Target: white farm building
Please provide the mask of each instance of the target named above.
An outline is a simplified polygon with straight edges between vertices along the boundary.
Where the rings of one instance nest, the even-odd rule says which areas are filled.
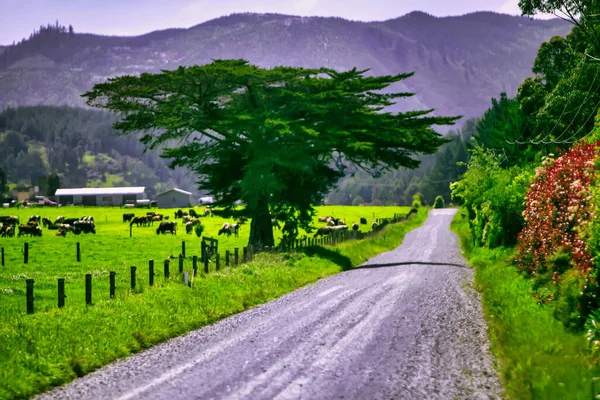
[[[192,193],[176,188],[174,188],[157,194],[157,206],[160,208],[174,208],[191,207],[191,197]]]
[[[127,203],[135,204],[139,200],[148,199],[145,191],[145,187],[108,187],[106,188],[81,188],[57,189],[55,196],[59,204],[65,205],[70,204],[96,206],[121,206]]]

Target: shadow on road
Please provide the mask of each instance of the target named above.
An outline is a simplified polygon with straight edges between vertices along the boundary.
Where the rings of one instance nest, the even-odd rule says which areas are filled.
[[[387,263],[383,264],[372,264],[362,265],[352,268],[352,270],[374,268],[391,267],[409,265],[417,265],[440,266],[448,266],[471,269],[471,267],[467,265],[458,264],[454,263],[430,262],[410,261],[408,262]]]
[[[320,258],[326,259],[336,264],[341,267],[344,271],[352,269],[352,263],[349,257],[343,255],[336,251],[321,247],[317,246],[310,246],[298,250],[310,257],[316,256]]]

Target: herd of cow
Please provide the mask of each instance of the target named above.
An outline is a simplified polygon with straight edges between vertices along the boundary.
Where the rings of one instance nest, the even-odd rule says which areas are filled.
[[[132,213],[127,213],[123,214],[123,222],[129,222],[131,226],[144,227],[153,226],[155,222],[159,222],[159,226],[157,227],[156,234],[165,234],[169,233],[175,235],[177,231],[177,221],[169,221],[169,216],[153,212],[147,212],[146,215],[136,216]],[[202,214],[198,214],[195,210],[191,209],[188,212],[180,210],[174,212],[174,219],[181,218],[187,234],[190,234],[195,226],[201,224],[200,219],[199,221],[200,216],[207,216],[212,215],[212,211],[208,208],[205,208]]]
[[[314,236],[315,237],[330,235],[332,232],[341,231],[347,231],[349,228],[344,220],[329,216],[322,216],[318,218],[318,222],[324,222],[328,224],[318,228]],[[350,226],[353,231],[359,231],[359,224],[355,222]],[[360,217],[360,225],[366,225],[367,223],[366,218]],[[375,230],[378,228],[378,223],[374,221],[372,224],[372,229]]]
[[[28,235],[32,237],[41,237],[43,233],[42,226],[50,230],[56,231],[56,236],[66,236],[68,232],[78,235],[82,233],[96,234],[94,217],[90,216],[86,216],[79,218],[67,218],[63,216],[59,216],[53,221],[46,217],[42,217],[38,215],[34,215],[29,218],[27,224],[21,224],[17,216],[0,216],[0,237],[11,237]]]
[[[10,237],[28,235],[33,236],[42,236],[42,228],[40,224],[50,230],[56,230],[56,236],[65,236],[70,232],[77,235],[84,233],[96,234],[94,217],[86,216],[79,218],[67,218],[61,215],[52,221],[48,218],[37,215],[29,218],[27,224],[20,224],[18,216],[0,216],[0,237]],[[145,215],[137,216],[132,213],[123,213],[123,222],[129,222],[130,226],[145,227],[153,226],[155,222],[160,223],[156,230],[156,234],[170,234],[175,235],[177,230],[177,221],[169,221],[169,216],[153,212],[149,212]],[[355,222],[349,228],[344,220],[330,216],[320,216],[317,221],[328,224],[318,228],[314,237],[329,235],[336,231],[359,230],[359,224]],[[200,217],[216,215],[216,210],[205,208],[201,214],[192,209],[187,212],[179,210],[174,213],[174,219],[181,218],[187,234],[191,233],[196,225],[201,224]],[[247,217],[241,217],[234,223],[225,222],[217,234],[238,237],[242,225],[247,221]],[[284,235],[293,236],[298,229],[293,222],[286,222],[282,230]],[[360,225],[367,225],[367,218],[360,218]],[[278,222],[273,218],[272,223],[275,228],[280,228]],[[372,230],[378,230],[377,222],[372,222]]]

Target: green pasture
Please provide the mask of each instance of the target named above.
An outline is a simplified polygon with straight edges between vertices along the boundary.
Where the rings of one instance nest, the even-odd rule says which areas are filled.
[[[137,266],[137,289],[141,290],[148,285],[148,260],[154,260],[156,278],[162,277],[164,260],[170,257],[178,257],[182,249],[182,241],[185,241],[187,258],[183,261],[185,270],[190,271],[192,267],[191,257],[195,254],[200,256],[200,239],[193,232],[187,235],[182,222],[179,218],[177,235],[156,235],[157,223],[148,227],[133,227],[131,238],[129,223],[122,223],[122,214],[131,212],[142,216],[149,210],[169,215],[170,220],[174,220],[174,209],[129,209],[94,207],[64,207],[58,208],[43,208],[11,209],[2,214],[16,215],[24,223],[34,214],[54,220],[58,216],[72,217],[95,216],[97,234],[74,235],[70,233],[65,237],[56,236],[56,231],[44,229],[42,237],[28,237],[0,238],[0,246],[5,250],[5,266],[0,268],[0,323],[12,314],[25,312],[25,279],[34,279],[35,300],[34,305],[36,313],[47,311],[57,306],[57,278],[64,278],[68,305],[84,305],[85,294],[84,285],[86,273],[93,274],[93,302],[109,299],[109,271],[116,271],[117,293],[128,293],[130,289],[130,266]],[[371,220],[390,217],[397,213],[408,213],[409,207],[324,206],[317,208],[319,215],[329,215],[345,219],[347,223],[359,222],[361,217],[367,218],[369,224],[360,226],[362,231],[371,230]],[[205,228],[203,236],[219,239],[219,252],[224,266],[226,249],[232,253],[237,246],[241,256],[243,247],[247,245],[249,233],[249,221],[242,227],[238,237],[217,234],[224,222],[235,222],[217,216],[200,218]],[[170,259],[170,274],[178,272],[178,259]],[[24,265],[23,254],[25,241],[29,247],[29,263]],[[76,262],[76,245],[79,241],[81,250],[81,262]],[[281,239],[281,232],[275,228],[276,244]],[[325,225],[315,218],[315,226]],[[200,214],[204,207],[197,207],[196,211]],[[307,234],[301,230],[300,237]]]
[[[180,251],[182,238],[186,239],[189,255],[200,246],[198,237],[184,234],[157,236],[152,228],[140,228],[134,231],[134,237],[130,239],[119,209],[88,208],[18,210],[21,217],[37,214],[48,216],[63,214],[67,216],[94,215],[97,221],[98,235],[58,237],[50,235],[46,229],[42,238],[30,239],[18,238],[0,239],[7,252],[7,265],[0,270],[0,398],[25,398],[88,373],[119,358],[270,300],[319,279],[353,267],[380,253],[397,247],[407,232],[423,223],[427,210],[421,209],[417,215],[403,222],[387,226],[376,234],[363,240],[345,242],[336,246],[310,247],[290,253],[258,253],[252,262],[220,270],[197,276],[192,288],[183,286],[176,259],[171,264],[171,278],[165,279],[162,272],[163,259]],[[409,212],[407,207],[321,207],[318,214],[332,214],[349,219],[360,216],[382,218]],[[25,314],[25,281],[28,277],[35,279],[35,314]],[[85,306],[84,277],[86,273],[93,273],[93,306]],[[66,306],[57,309],[57,278],[66,278]],[[117,271],[117,287],[115,299],[109,299],[109,270]],[[203,219],[209,233],[214,234],[224,220],[216,217]],[[138,267],[138,283],[135,292],[130,289],[129,273],[131,264]],[[150,258],[155,259],[155,286],[149,288],[147,263]],[[26,239],[31,245],[30,263],[23,266],[21,248]],[[78,239],[82,244],[82,263],[75,262],[75,243]],[[247,235],[237,239],[229,238],[226,246],[246,245]],[[185,260],[185,271],[191,271],[191,260]]]

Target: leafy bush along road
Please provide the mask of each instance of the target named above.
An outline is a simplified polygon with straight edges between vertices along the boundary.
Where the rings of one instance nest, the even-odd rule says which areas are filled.
[[[146,399],[211,398],[340,398],[467,398],[498,397],[500,388],[488,354],[481,351],[487,347],[486,330],[477,298],[465,293],[464,285],[472,280],[472,270],[455,266],[410,264],[412,262],[465,264],[459,255],[456,236],[448,229],[454,210],[432,210],[424,226],[408,233],[402,245],[391,251],[372,258],[360,268],[347,271],[292,293],[274,301],[157,347],[88,376],[40,398]],[[342,264],[347,249],[359,249],[361,244],[343,243],[340,253],[314,248],[320,256]],[[395,267],[376,267],[381,264],[409,263]],[[387,237],[404,224],[389,227]]]
[[[545,305],[538,305],[532,297],[534,286],[532,281],[525,279],[512,264],[516,252],[514,248],[501,247],[493,249],[482,247],[474,247],[468,221],[459,217],[454,220],[452,227],[461,238],[461,244],[470,263],[476,268],[475,279],[477,289],[482,292],[483,307],[490,330],[489,334],[492,344],[492,351],[498,360],[499,369],[504,385],[506,399],[558,399],[573,400],[590,398],[591,378],[600,374],[587,349],[585,339],[581,334],[570,332],[553,316],[553,308]]]

